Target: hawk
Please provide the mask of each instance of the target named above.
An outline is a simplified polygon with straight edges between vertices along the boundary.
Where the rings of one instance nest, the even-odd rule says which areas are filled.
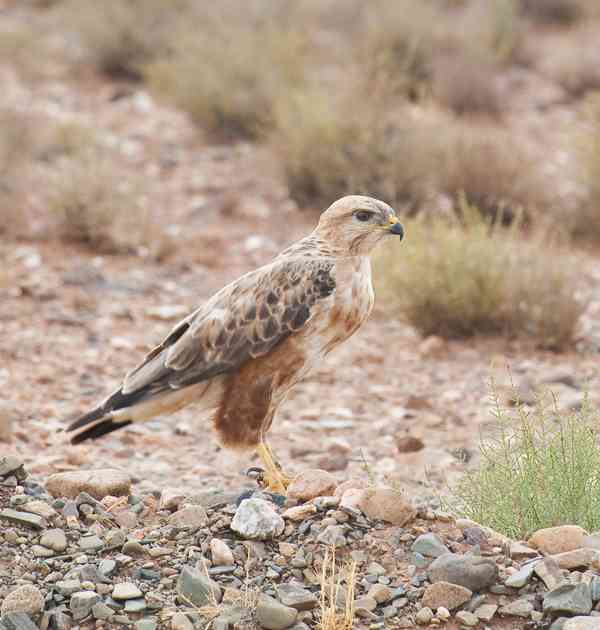
[[[235,449],[256,449],[263,465],[262,482],[272,491],[284,494],[290,480],[282,471],[266,441],[266,436],[277,410],[295,384],[320,363],[326,355],[356,332],[368,317],[374,302],[369,255],[377,244],[388,236],[404,237],[404,230],[393,209],[384,202],[365,196],[347,196],[338,200],[322,213],[317,226],[312,233],[287,248],[268,264],[244,275],[215,293],[209,300],[176,325],[162,342],[126,375],[119,388],[98,406],[72,423],[67,430],[74,432],[70,442],[74,444],[98,437],[130,424],[175,411],[191,403],[196,403],[202,412],[212,417],[215,430],[223,446]]]

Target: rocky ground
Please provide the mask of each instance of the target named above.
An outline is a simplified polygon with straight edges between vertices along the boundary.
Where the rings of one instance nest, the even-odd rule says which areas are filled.
[[[190,493],[184,488],[167,488],[151,494],[133,494],[130,477],[119,470],[103,469],[56,473],[44,479],[29,476],[20,459],[10,456],[0,458],[0,629],[7,630],[116,628],[131,625],[137,630],[211,628],[218,630],[307,630],[312,627],[327,630],[433,627],[458,628],[551,628],[555,630],[592,630],[600,628],[600,537],[571,525],[537,531],[528,541],[512,541],[471,521],[458,519],[426,505],[415,506],[396,490],[351,479],[341,484],[327,471],[307,470],[292,483],[287,498],[259,491]],[[344,610],[354,613],[353,625],[343,625]]]

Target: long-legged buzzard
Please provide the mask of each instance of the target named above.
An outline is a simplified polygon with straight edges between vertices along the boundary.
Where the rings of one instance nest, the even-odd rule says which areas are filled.
[[[212,415],[217,434],[224,446],[239,449],[256,449],[265,467],[264,483],[273,491],[284,492],[289,482],[282,472],[266,442],[266,436],[278,408],[294,385],[322,361],[325,355],[356,332],[369,315],[374,302],[369,254],[386,235],[403,236],[403,228],[391,207],[381,201],[362,196],[348,196],[337,201],[324,211],[316,228],[311,234],[286,249],[271,262],[224,287],[203,305],[175,326],[166,338],[136,367],[126,375],[119,389],[97,407],[71,424],[67,430],[76,432],[71,439],[74,444],[103,435],[124,426],[177,410],[193,402]]]

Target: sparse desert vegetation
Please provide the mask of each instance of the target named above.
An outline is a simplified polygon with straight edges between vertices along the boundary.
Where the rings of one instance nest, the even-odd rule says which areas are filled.
[[[0,627],[89,628],[264,630],[375,630],[417,627],[553,628],[574,615],[593,623],[599,603],[598,508],[600,353],[600,11],[597,0],[223,0],[6,0],[0,3],[0,427]],[[125,374],[166,336],[176,340],[179,322],[233,280],[265,264],[314,228],[320,212],[338,197],[354,193],[377,196],[393,206],[405,228],[405,238],[387,238],[373,263],[375,301],[368,322],[290,392],[267,437],[296,487],[285,497],[256,486],[258,460],[252,451],[235,453],[218,445],[207,417],[194,406],[126,427],[80,446],[66,443],[65,424],[118,388]],[[552,525],[544,545],[521,539]],[[142,373],[172,373],[151,358]],[[490,406],[488,382],[501,380]]]
[[[511,336],[530,336],[542,347],[558,349],[566,347],[572,342],[583,306],[577,299],[577,267],[568,254],[551,245],[550,237],[521,236],[516,223],[510,228],[503,227],[501,217],[494,220],[484,218],[476,207],[470,205],[462,198],[460,219],[416,220],[408,224],[407,231],[410,236],[401,252],[388,250],[382,255],[379,266],[384,289],[400,315],[425,335],[438,335],[451,338],[482,334],[499,333]]]
[[[598,445],[599,413],[587,400],[580,411],[559,411],[557,400],[546,390],[533,408],[519,403],[513,410],[503,406],[497,395],[493,395],[493,409],[494,423],[481,442],[481,463],[478,468],[466,474],[454,490],[454,509],[466,517],[513,538],[525,538],[540,529],[565,524],[578,525],[592,532],[599,527],[600,478],[598,474],[600,462],[600,449]]]

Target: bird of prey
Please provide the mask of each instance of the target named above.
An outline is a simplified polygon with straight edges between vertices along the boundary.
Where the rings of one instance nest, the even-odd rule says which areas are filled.
[[[284,493],[291,480],[283,472],[266,441],[266,436],[277,410],[295,384],[317,366],[329,352],[356,332],[368,317],[374,302],[369,254],[381,240],[391,235],[402,238],[404,230],[393,209],[384,202],[369,197],[353,195],[341,198],[322,213],[317,226],[312,233],[287,248],[268,264],[246,274],[223,288],[173,328],[166,338],[126,375],[119,388],[98,406],[72,423],[67,430],[75,432],[70,440],[74,444],[98,437],[130,424],[175,411],[191,403],[197,403],[203,413],[212,416],[214,427],[223,446],[235,449],[256,449],[263,465],[262,484],[273,492]]]

